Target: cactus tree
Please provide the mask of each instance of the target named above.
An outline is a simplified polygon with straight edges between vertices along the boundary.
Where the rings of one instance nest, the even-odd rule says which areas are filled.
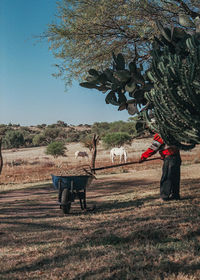
[[[138,114],[140,119],[145,120],[155,131],[159,132],[166,143],[176,145],[183,149],[190,149],[200,142],[200,32],[200,21],[197,17],[191,24],[196,25],[196,30],[193,35],[188,33],[182,28],[178,27],[163,27],[161,23],[157,21],[157,27],[159,31],[159,36],[155,38],[152,44],[151,59],[150,67],[145,72],[137,63],[137,55],[127,66],[122,54],[113,55],[113,67],[104,71],[100,72],[93,69],[89,70],[89,75],[86,82],[80,84],[81,86],[89,88],[94,88],[107,94],[105,98],[106,102],[118,106],[120,110],[127,109],[130,114]],[[181,16],[180,21],[182,25],[187,24],[186,17]],[[156,120],[153,124],[150,120],[150,111]]]
[[[156,130],[160,132],[166,143],[170,144],[174,144],[184,149],[188,149],[193,147],[200,142],[200,34],[196,33],[192,35],[188,34],[180,28],[164,28],[158,21],[158,26],[161,33],[160,38],[155,38],[152,50],[152,64],[147,74],[154,86],[150,92],[146,92],[145,95],[146,99],[152,104],[153,111],[156,121],[152,126]],[[146,112],[147,118],[148,120],[148,112]]]

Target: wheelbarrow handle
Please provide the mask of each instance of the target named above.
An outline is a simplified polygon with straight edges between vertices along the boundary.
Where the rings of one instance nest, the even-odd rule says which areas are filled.
[[[118,164],[106,166],[96,168],[92,168],[91,171],[95,171],[100,170],[107,169],[115,167],[125,166],[127,165],[136,164],[140,162],[138,161],[134,161],[130,162]],[[145,160],[145,161],[149,161],[161,159],[161,157],[155,157],[157,158],[153,158]]]

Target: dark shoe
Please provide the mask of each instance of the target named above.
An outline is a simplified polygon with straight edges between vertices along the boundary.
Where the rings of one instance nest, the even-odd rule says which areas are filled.
[[[162,201],[170,201],[172,199],[169,197],[165,198],[161,198]]]
[[[173,200],[181,200],[180,195],[172,195],[171,198]]]

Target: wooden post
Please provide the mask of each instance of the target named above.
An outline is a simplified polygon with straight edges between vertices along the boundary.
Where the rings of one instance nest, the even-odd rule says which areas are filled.
[[[92,168],[94,175],[95,173],[95,169],[94,171],[95,167],[95,163],[97,152],[97,143],[99,139],[99,136],[96,136],[96,134],[93,135],[93,139],[92,142],[93,146],[92,150],[93,148],[91,163],[91,170]]]
[[[1,150],[2,144],[2,138],[0,138],[0,175],[3,167],[3,159]]]

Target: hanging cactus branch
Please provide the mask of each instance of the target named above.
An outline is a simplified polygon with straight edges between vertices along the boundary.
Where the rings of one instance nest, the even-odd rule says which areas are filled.
[[[118,106],[120,111],[126,109],[131,115],[138,114],[138,132],[145,128],[145,123],[154,130],[160,133],[165,142],[170,145],[175,145],[182,149],[190,149],[200,142],[200,20],[198,16],[193,20],[192,15],[179,14],[179,24],[185,26],[189,25],[194,27],[194,34],[189,34],[182,28],[176,26],[171,28],[163,26],[161,22],[157,21],[156,24],[160,34],[152,41],[151,60],[150,67],[145,71],[138,67],[137,58],[137,50],[135,47],[135,58],[128,65],[121,53],[116,56],[113,52],[113,67],[100,72],[90,68],[87,82],[79,84],[84,87],[97,89],[107,94],[105,100],[107,104]],[[150,114],[152,113],[156,122],[152,123]]]
[[[154,114],[156,121],[156,126],[152,125],[153,128],[159,131],[166,143],[176,145],[183,149],[189,149],[200,143],[200,34],[198,33],[191,35],[179,28],[169,29],[163,28],[162,24],[158,23],[159,29],[161,34],[160,38],[161,44],[156,39],[152,48],[152,63],[147,75],[154,85],[150,92],[146,92],[145,95],[146,99],[152,104]]]
[[[152,88],[152,83],[149,81],[145,83],[145,79],[142,73],[141,74],[142,70],[137,66],[135,59],[129,63],[127,69],[124,57],[120,52],[117,56],[113,52],[113,67],[105,70],[101,72],[91,69],[88,72],[89,76],[86,78],[87,82],[80,83],[80,86],[92,89],[96,89],[103,92],[103,93],[107,93],[105,100],[107,104],[111,104],[117,106],[119,106],[119,110],[126,109],[128,110],[128,104],[127,102],[131,100],[134,101],[134,104],[145,105],[146,101],[144,95],[147,86]],[[126,92],[128,95],[127,97]]]

